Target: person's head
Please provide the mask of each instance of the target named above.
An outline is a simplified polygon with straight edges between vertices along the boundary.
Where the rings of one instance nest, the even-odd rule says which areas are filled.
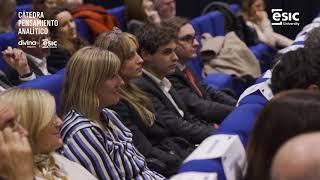
[[[290,138],[299,134],[316,131],[320,131],[320,123],[319,119],[320,111],[319,112],[320,104],[320,92],[315,92],[303,90],[292,90],[290,91],[282,92],[274,97],[261,111],[256,121],[252,132],[249,138],[247,149],[248,166],[245,178],[247,180],[253,180],[257,179],[262,180],[270,180],[270,171],[272,160],[279,147]]]
[[[50,39],[50,34],[49,30],[47,26],[35,26],[27,25],[22,21],[26,21],[33,22],[44,21],[37,18],[31,17],[23,17],[17,21],[16,26],[16,35],[18,42],[18,48],[24,51],[24,52],[40,59],[47,57],[49,54],[49,49],[44,47],[43,44],[43,40],[46,39]],[[24,44],[20,44],[19,41],[26,41],[26,40],[30,41],[34,41],[37,42],[34,48],[30,48],[29,46]],[[27,29],[35,29],[40,33],[28,34],[21,33],[18,31],[24,31]]]
[[[244,14],[245,19],[252,18],[255,16],[256,16],[256,12],[261,11],[265,11],[265,5],[264,0],[243,0],[241,4],[241,12],[243,16]]]
[[[118,74],[121,64],[119,58],[113,53],[102,48],[88,46],[79,50],[70,58],[65,71],[65,77],[62,94],[62,113],[65,114],[72,109],[74,109],[88,118],[99,123],[101,110],[106,107],[115,104],[119,101],[119,94],[120,86],[124,83]]]
[[[196,37],[196,33],[193,27],[189,21],[188,19],[180,17],[172,17],[162,22],[163,26],[172,28],[174,32],[176,32],[178,38],[177,45],[176,53],[181,63],[185,63],[185,61],[191,58],[193,58],[197,56],[197,50],[199,47],[199,43]]]
[[[308,133],[296,136],[287,141],[277,152],[275,156],[272,164],[271,177],[272,180],[316,180],[320,179],[320,174],[319,170],[320,166],[320,132],[314,133]]]
[[[320,27],[317,27],[313,29],[309,32],[308,32],[306,36],[307,36],[306,40],[304,42],[304,47],[309,48],[319,48],[320,46]]]
[[[114,31],[106,32],[104,33],[99,36],[95,42],[95,46],[97,46],[108,50],[116,54],[119,58],[121,62],[121,66],[119,74],[126,81],[139,76],[142,74],[142,67],[143,61],[139,54],[137,53],[137,49],[139,46],[138,41],[135,36],[131,34],[126,32],[122,32],[119,30],[112,30]]]
[[[161,20],[160,19],[158,12],[154,9],[154,5],[152,1],[150,0],[124,0],[125,10],[125,17],[127,22],[134,19],[135,20],[154,23],[160,23]]]
[[[27,89],[12,89],[3,93],[0,98],[8,103],[12,104],[17,114],[17,120],[20,125],[28,131],[28,138],[32,148],[33,154],[46,154],[54,151],[59,148],[62,144],[62,140],[60,136],[60,129],[62,125],[62,121],[56,114],[55,101],[54,97],[47,92],[43,90]]]
[[[17,119],[17,115],[15,110],[11,103],[4,101],[0,98],[0,131],[2,131],[6,128],[11,128],[14,132],[18,132],[19,134],[23,136],[27,135],[27,131],[18,123]],[[0,94],[0,97],[2,96]]]
[[[156,0],[154,1],[155,3],[155,8],[158,12],[161,18],[164,19],[170,18],[175,16],[176,14],[176,1],[174,0]]]
[[[59,0],[32,0],[32,7],[33,11],[38,12],[46,12],[51,9],[57,7],[58,1]]]
[[[282,91],[292,89],[306,89],[318,91],[320,86],[320,52],[318,48],[300,48],[296,50],[288,52],[282,56],[278,63],[274,66],[272,73],[271,84],[271,88],[274,94],[276,94]]]
[[[0,3],[0,33],[3,32],[7,32],[12,30],[11,25],[11,23],[14,17],[15,17],[16,11],[16,0],[1,0]]]
[[[137,36],[139,43],[138,53],[140,54],[144,61],[144,67],[152,72],[161,79],[166,76],[171,74],[175,72],[176,65],[178,58],[175,52],[176,48],[176,39],[177,41],[176,35],[172,30],[163,26],[159,26],[152,24],[146,24],[143,28],[143,30],[138,32]]]
[[[46,14],[46,19],[49,20],[57,20],[59,24],[58,26],[50,26],[49,28],[51,35],[52,38],[55,39],[62,39],[64,38],[70,41],[74,40],[77,36],[76,25],[71,14],[67,8],[63,7],[57,7],[49,10]]]
[[[142,75],[142,65],[143,61],[139,54],[137,54],[137,49],[139,46],[138,42],[135,36],[131,34],[117,30],[113,31],[104,33],[99,36],[95,42],[96,46],[104,48],[116,54],[119,58],[121,62],[121,66],[119,74],[124,80],[126,84],[122,87],[120,92],[121,98],[125,99],[138,113],[145,124],[149,126],[153,124],[154,120],[154,115],[148,108],[151,103],[149,99],[145,96],[143,92],[132,83],[129,81],[132,79]]]

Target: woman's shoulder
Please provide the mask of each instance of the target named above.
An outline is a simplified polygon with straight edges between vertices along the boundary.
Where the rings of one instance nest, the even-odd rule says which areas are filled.
[[[96,180],[97,178],[87,171],[84,167],[77,163],[72,161],[57,153],[53,153],[53,157],[57,165],[65,171],[68,177],[68,179],[75,180]]]
[[[61,129],[61,134],[63,138],[65,138],[71,136],[84,129],[90,128],[93,129],[97,129],[95,128],[101,129],[101,128],[89,119],[85,117],[80,113],[75,110],[71,110],[65,115],[63,125]]]

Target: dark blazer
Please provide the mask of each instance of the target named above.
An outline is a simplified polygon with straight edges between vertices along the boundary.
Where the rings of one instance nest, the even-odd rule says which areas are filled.
[[[195,76],[196,83],[203,95],[203,98],[201,96],[191,83],[186,77],[184,73],[178,68],[176,68],[176,72],[172,75],[168,76],[168,78],[178,93],[182,98],[188,110],[195,115],[200,119],[204,119],[208,122],[221,123],[234,108],[236,104],[236,100],[232,97],[228,95],[221,91],[216,90],[201,82]]]
[[[193,143],[199,143],[214,132],[214,128],[203,121],[198,119],[187,111],[185,106],[173,86],[169,92],[173,98],[177,105],[184,113],[184,117],[181,116],[174,106],[154,81],[145,74],[144,74],[136,80],[136,84],[145,92],[147,96],[151,99],[154,110],[155,108],[156,121],[164,125],[167,130],[169,131],[171,136],[179,136],[184,138]]]
[[[4,72],[11,84],[16,85],[18,85],[22,83],[24,81],[20,80],[18,72],[13,68],[9,66],[8,65],[4,71]],[[31,71],[37,76],[42,76],[44,75],[38,67],[27,57],[28,63]],[[48,72],[54,74],[56,71],[56,69],[49,66],[47,66]]]
[[[157,121],[150,127],[144,124],[139,114],[128,102],[123,99],[121,99],[118,104],[108,107],[113,110],[120,116],[119,118],[124,125],[132,132],[133,136],[133,142],[135,146],[147,159],[151,158],[155,158],[163,163],[168,167],[173,168],[171,172],[160,172],[164,175],[171,175],[176,172],[177,168],[179,167],[183,160],[179,155],[176,155],[169,152],[160,148],[160,144],[162,140],[170,136],[170,133],[166,127],[164,123]],[[170,171],[167,168],[166,171]]]
[[[9,81],[4,73],[0,70],[0,86],[4,88],[5,89],[7,89],[11,87],[12,85]]]
[[[71,56],[69,52],[66,50],[62,48],[54,48],[50,49],[50,54],[47,58],[47,66],[51,68],[53,68],[53,70],[58,71],[64,68],[65,68],[66,65]]]

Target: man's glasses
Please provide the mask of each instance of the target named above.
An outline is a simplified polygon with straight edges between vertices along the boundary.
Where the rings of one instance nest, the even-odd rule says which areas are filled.
[[[195,41],[193,40],[198,40],[199,39],[198,36],[189,34],[190,35],[181,36],[183,37],[177,38],[181,41],[183,41],[191,44]]]

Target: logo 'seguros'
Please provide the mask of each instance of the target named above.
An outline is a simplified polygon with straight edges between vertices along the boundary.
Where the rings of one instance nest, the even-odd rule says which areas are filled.
[[[285,12],[281,9],[273,9],[271,10],[272,14],[272,25],[285,25],[294,26],[298,26],[300,25],[299,18],[299,12],[293,12],[295,13],[289,12]]]

